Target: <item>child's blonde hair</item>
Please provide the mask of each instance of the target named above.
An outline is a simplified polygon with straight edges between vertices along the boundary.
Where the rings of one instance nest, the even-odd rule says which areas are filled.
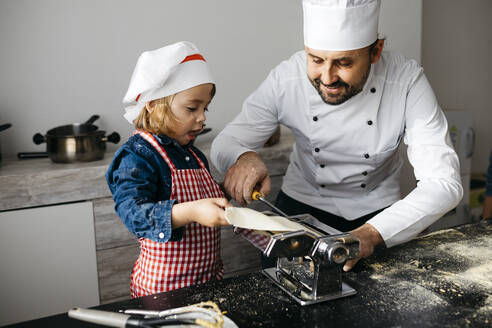
[[[169,135],[173,130],[172,128],[174,124],[178,122],[175,116],[172,112],[171,107],[175,94],[151,101],[150,105],[153,109],[150,113],[144,106],[135,120],[134,124],[137,129],[152,133],[157,135],[162,134]],[[216,90],[215,84],[214,83],[211,92],[211,97],[214,97]]]
[[[172,125],[177,121],[174,115],[171,110],[171,104],[173,100],[175,95],[171,95],[169,96],[151,101],[151,106],[153,109],[150,113],[144,106],[135,120],[134,124],[136,128],[154,134],[164,134],[168,135],[172,130]]]

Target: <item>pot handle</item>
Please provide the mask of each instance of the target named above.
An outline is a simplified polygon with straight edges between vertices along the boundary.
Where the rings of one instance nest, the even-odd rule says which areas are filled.
[[[49,156],[47,152],[19,152],[17,155],[19,159],[30,159],[41,158],[45,158]]]
[[[12,125],[11,123],[8,123],[0,125],[0,131],[6,130],[7,129],[11,127]]]
[[[100,116],[98,115],[92,115],[84,124],[90,125],[94,123],[96,120],[100,118]]]
[[[38,145],[42,143],[46,142],[46,140],[45,136],[41,135],[40,133],[36,133],[33,137],[33,142]]]
[[[114,132],[107,136],[102,138],[103,141],[107,142],[111,142],[117,144],[120,140],[120,135],[116,132]]]

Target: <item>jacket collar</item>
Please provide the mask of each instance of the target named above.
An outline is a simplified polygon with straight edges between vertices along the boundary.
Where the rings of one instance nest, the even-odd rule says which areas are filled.
[[[190,144],[191,142],[186,145],[183,146],[181,145],[175,140],[167,136],[167,135],[162,134],[160,135],[153,135],[158,141],[160,143],[163,145],[173,145],[180,148],[186,149],[190,147],[191,146]]]

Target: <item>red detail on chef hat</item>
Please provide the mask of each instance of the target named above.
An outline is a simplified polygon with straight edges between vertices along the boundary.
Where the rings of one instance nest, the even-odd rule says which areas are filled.
[[[197,53],[198,54],[193,54],[186,57],[185,58],[181,63],[183,63],[188,61],[197,60],[202,60],[206,62],[206,61],[202,55]]]
[[[138,94],[138,95],[135,100],[137,103],[139,98],[140,98],[141,94],[142,93]]]

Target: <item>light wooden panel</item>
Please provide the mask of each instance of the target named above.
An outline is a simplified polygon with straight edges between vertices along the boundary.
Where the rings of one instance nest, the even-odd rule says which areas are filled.
[[[122,298],[130,298],[130,278],[133,265],[138,257],[140,249],[138,245],[133,245],[129,246],[118,247],[97,251],[97,261],[99,281],[100,298],[101,304],[115,301]]]
[[[111,196],[94,200],[93,202],[94,206],[95,229],[96,237],[96,249],[99,250],[107,249],[121,246],[138,245],[138,240],[126,227],[114,210],[114,202]]]

